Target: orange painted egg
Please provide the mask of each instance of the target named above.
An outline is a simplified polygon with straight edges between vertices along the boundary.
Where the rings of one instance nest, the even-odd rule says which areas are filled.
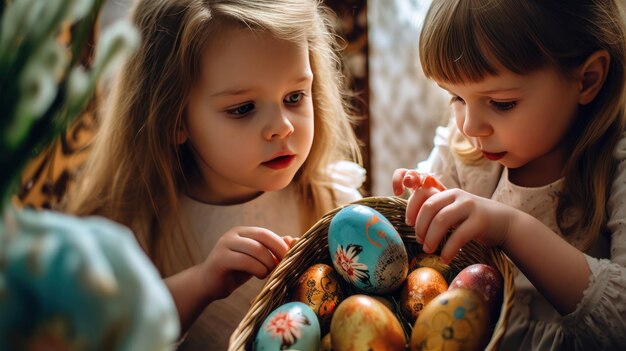
[[[406,347],[406,338],[400,322],[392,312],[383,304],[371,296],[357,294],[347,298],[339,305],[332,318],[330,334],[332,349],[336,351],[348,351],[373,350],[404,351]]]
[[[338,304],[344,299],[345,295],[343,290],[339,282],[341,279],[332,267],[325,264],[320,263],[312,266],[303,272],[299,279],[295,290],[293,294],[292,300],[303,302],[311,308],[319,318],[321,332],[324,334],[328,332],[332,316]]]
[[[424,307],[433,299],[438,295],[448,290],[448,285],[445,279],[439,272],[432,268],[426,267],[420,267],[410,273],[407,277],[406,281],[402,287],[400,298],[400,305],[402,313],[411,323],[415,322]]]
[[[421,312],[413,328],[410,343],[410,351],[433,350],[464,351],[472,351],[483,350],[489,340],[488,315],[487,306],[481,297],[474,291],[463,288],[456,288],[442,293],[433,299]]]

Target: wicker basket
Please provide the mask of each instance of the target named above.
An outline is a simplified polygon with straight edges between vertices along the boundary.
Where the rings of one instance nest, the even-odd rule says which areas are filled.
[[[252,350],[252,345],[259,327],[264,320],[274,309],[288,301],[289,292],[294,289],[302,272],[315,263],[323,262],[332,266],[329,256],[327,235],[329,226],[333,216],[343,207],[339,207],[327,213],[297,241],[284,258],[268,278],[262,290],[252,303],[251,307],[230,338],[229,350]],[[504,255],[497,249],[492,249],[470,242],[459,253],[450,265],[458,270],[475,263],[484,263],[497,267],[504,279],[504,287],[503,302],[498,321],[496,323],[486,350],[496,350],[506,329],[507,319],[513,300],[514,291],[513,272],[512,265]],[[421,247],[415,242],[414,228],[406,225],[404,221],[407,202],[403,198],[393,197],[369,197],[351,203],[369,206],[378,211],[390,221],[400,234],[409,252],[421,251]]]

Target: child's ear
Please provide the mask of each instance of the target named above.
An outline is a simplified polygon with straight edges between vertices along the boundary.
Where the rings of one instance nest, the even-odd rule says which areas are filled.
[[[610,60],[610,54],[605,50],[598,50],[589,56],[580,68],[579,83],[580,87],[579,98],[579,104],[584,105],[591,103],[597,95],[604,83],[609,70]]]

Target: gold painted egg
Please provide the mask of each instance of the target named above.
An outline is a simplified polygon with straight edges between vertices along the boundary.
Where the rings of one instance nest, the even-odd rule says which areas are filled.
[[[339,282],[341,278],[339,276],[331,266],[320,263],[315,264],[304,271],[298,281],[292,300],[302,302],[309,306],[315,313],[318,317],[322,334],[328,333],[332,316],[337,306],[344,298],[345,294]]]
[[[388,308],[392,311],[395,311],[394,305],[392,301],[387,297],[376,295],[369,295],[385,305]]]
[[[418,268],[423,267],[427,267],[432,268],[436,270],[441,274],[445,276],[450,270],[450,265],[440,262],[440,256],[433,254],[420,253],[411,259],[409,263],[409,271],[412,271]]]
[[[474,291],[463,288],[457,288],[442,293],[435,298],[423,309],[414,326],[410,341],[410,351],[433,351],[437,350],[460,351],[472,351],[483,350],[489,339],[489,320],[487,307],[483,299]]]
[[[448,285],[445,279],[439,272],[432,268],[426,267],[420,267],[410,273],[402,287],[400,298],[400,305],[402,313],[411,323],[415,322],[424,307],[433,299],[440,294],[448,290]]]
[[[383,350],[392,351],[406,351],[406,340],[404,332],[400,323],[396,316],[382,303],[370,296],[358,294],[347,298],[339,305],[332,318],[330,331],[332,350],[337,351]]]
[[[318,351],[333,351],[331,343],[330,333],[328,333],[323,337],[322,338],[320,344],[320,350]]]

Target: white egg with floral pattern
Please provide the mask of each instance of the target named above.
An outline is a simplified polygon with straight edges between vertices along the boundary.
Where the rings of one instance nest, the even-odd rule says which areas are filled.
[[[310,307],[301,302],[291,302],[281,305],[271,312],[263,322],[256,336],[254,343],[254,350],[259,351],[289,350],[312,351],[318,351],[320,342],[320,327],[318,319],[316,315]]]
[[[350,205],[343,208],[334,215],[329,227],[328,238],[328,243],[330,258],[337,272],[341,275],[343,279],[362,292],[379,295],[392,292],[399,288],[406,279],[408,271],[408,257],[406,249],[399,234],[387,218],[372,208],[362,205]]]

